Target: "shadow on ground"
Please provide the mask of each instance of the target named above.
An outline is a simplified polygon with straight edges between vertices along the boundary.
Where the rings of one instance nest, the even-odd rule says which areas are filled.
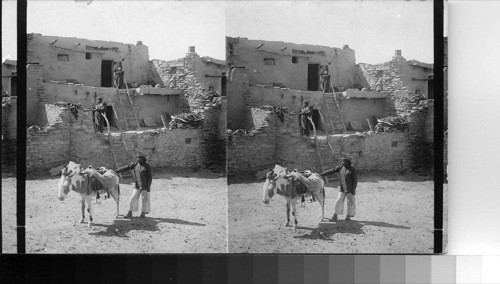
[[[89,233],[89,235],[93,235],[115,237],[113,236],[128,238],[127,234],[131,231],[135,230],[138,231],[161,231],[157,226],[161,223],[169,223],[181,225],[194,226],[206,226],[205,224],[178,219],[172,218],[164,218],[134,217],[130,219],[117,219],[111,224],[107,224],[93,223],[93,227],[101,227],[105,228],[105,231],[93,232]]]
[[[318,239],[329,240],[336,234],[366,234],[363,230],[363,226],[373,226],[389,228],[404,229],[411,229],[410,227],[392,224],[384,222],[364,221],[351,220],[349,221],[343,220],[339,220],[335,222],[321,222],[318,227],[314,228],[297,226],[297,229],[309,230],[311,232],[308,234],[294,236],[294,238],[305,239],[312,239],[316,240]]]

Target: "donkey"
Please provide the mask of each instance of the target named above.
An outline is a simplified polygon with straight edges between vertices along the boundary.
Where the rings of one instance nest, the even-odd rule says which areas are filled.
[[[308,178],[295,171],[287,174],[286,168],[276,165],[274,169],[267,173],[266,180],[263,187],[263,203],[268,205],[272,197],[276,194],[283,196],[286,200],[286,206],[287,220],[284,225],[286,227],[290,225],[290,207],[291,207],[294,220],[293,229],[295,230],[298,223],[296,208],[297,200],[301,197],[303,193],[299,191],[299,187],[305,185],[307,188],[307,195],[312,195],[319,201],[322,211],[320,222],[324,220],[324,204],[325,200],[324,183],[323,179],[322,179],[315,174],[311,174],[310,178]]]
[[[66,167],[62,169],[61,177],[59,183],[58,200],[64,201],[70,189],[80,194],[81,198],[81,202],[82,218],[80,219],[80,223],[84,223],[85,219],[85,202],[87,205],[87,210],[89,217],[88,226],[90,227],[93,220],[92,215],[92,204],[91,206],[92,197],[97,195],[97,191],[92,190],[90,179],[91,175],[81,170],[81,165],[70,161]],[[117,174],[111,171],[110,174],[105,175],[113,179],[113,186],[108,191],[116,203],[116,212],[114,218],[119,217],[119,199],[120,195],[119,178]]]

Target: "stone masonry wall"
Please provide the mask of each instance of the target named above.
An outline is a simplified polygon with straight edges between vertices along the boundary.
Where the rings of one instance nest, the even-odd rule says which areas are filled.
[[[408,115],[412,108],[417,106],[423,95],[426,91],[426,89],[416,92],[415,84],[427,84],[427,81],[413,81],[411,77],[408,73],[411,71],[407,61],[401,56],[395,56],[391,61],[381,64],[376,65],[364,64],[359,65],[365,77],[371,88],[376,91],[382,91],[389,92],[391,98],[394,102],[397,112],[397,114]]]
[[[17,139],[17,97],[13,96],[8,98],[11,102],[2,107],[2,139]]]
[[[17,97],[14,96],[9,98],[11,102],[1,107],[2,109],[2,172],[16,172],[17,148]]]
[[[201,103],[198,97],[203,95],[204,92],[208,92],[210,86],[220,95],[221,91],[220,77],[212,77],[215,76],[221,76],[225,69],[223,65],[216,64],[203,61],[197,53],[190,52],[183,58],[171,61],[157,60],[153,60],[154,65],[165,87],[182,90],[185,96],[181,103],[181,107],[184,112],[195,111],[202,111],[205,105]]]
[[[66,102],[46,107],[51,122],[50,126],[40,130],[35,128],[28,129],[28,136],[26,157],[27,161],[27,171],[46,171],[66,163],[71,160],[84,165],[105,166],[111,168],[115,168],[107,136],[103,134],[94,132],[91,117],[91,111],[81,109],[78,114],[78,119],[68,110]],[[145,155],[152,167],[163,167],[185,169],[192,169],[201,167],[200,132],[196,129],[183,129],[169,130],[164,128],[159,130],[141,131],[128,131],[123,133],[123,140],[128,146],[128,154],[132,157],[138,154]]]
[[[273,112],[268,111],[264,122],[258,130],[252,131],[248,134],[236,133],[233,136],[234,145],[228,144],[228,170],[230,175],[241,174],[253,174],[271,167],[275,164],[279,164],[291,170],[295,168],[302,170],[308,169],[317,172],[321,171],[321,167],[313,138],[299,137],[298,124],[294,118],[296,114],[286,114],[283,124]],[[393,172],[402,173],[411,170],[410,142],[408,133],[402,132],[383,133],[367,132],[362,134],[332,135],[328,137],[334,153],[331,167],[339,165],[342,157],[346,156],[352,159],[354,165],[360,172]],[[319,145],[327,145],[326,136],[320,136],[318,140]],[[326,155],[322,157],[332,157]]]
[[[238,131],[234,133],[228,143],[227,152],[227,159],[228,175],[252,173],[273,167],[276,163],[277,159],[276,146],[277,140],[275,115],[268,111],[261,128],[252,131],[248,133]]]
[[[71,158],[70,147],[71,140],[70,139],[70,113],[66,105],[67,104],[58,104],[48,108],[51,113],[53,124],[40,131],[39,130],[30,128],[27,132],[26,157],[26,170],[29,172],[39,170],[49,170],[54,167],[62,165],[68,162]]]

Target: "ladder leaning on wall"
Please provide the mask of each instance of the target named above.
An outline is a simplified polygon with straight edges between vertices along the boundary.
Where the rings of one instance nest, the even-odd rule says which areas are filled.
[[[116,136],[111,134],[109,121],[105,115],[101,114],[104,118],[107,124],[107,128],[108,144],[110,148],[111,154],[112,152],[113,162],[116,169],[127,164],[130,159],[125,143],[122,138],[123,133],[122,128],[118,125],[120,132],[118,136],[118,142],[115,138]],[[132,176],[130,172],[125,172],[119,174],[122,180]],[[117,117],[116,111],[114,114]]]
[[[335,93],[329,93],[323,92],[323,97],[325,101],[327,115],[332,130],[332,134],[338,133],[338,134],[346,132],[346,127],[342,118],[340,107]]]
[[[347,131],[340,112],[340,107],[338,103],[337,99],[334,93],[326,93],[323,89],[323,96],[325,103],[328,121],[330,125],[332,130],[332,134],[339,133],[337,132],[343,133]],[[331,168],[334,161],[335,155],[331,142],[330,135],[327,130],[325,124],[324,117],[320,114],[323,125],[325,125],[324,130],[326,134],[326,143],[321,143],[317,138],[316,134],[316,130],[314,124],[311,119],[310,121],[313,126],[314,134],[314,140],[316,148],[316,152],[319,159],[320,165],[323,172]],[[326,180],[327,184],[329,181],[327,178]],[[334,112],[335,114],[331,113]]]
[[[126,81],[124,79],[124,83],[126,87],[125,90],[117,88],[117,94],[118,102],[120,106],[122,116],[125,126],[125,130],[136,130],[140,129],[140,125],[137,117],[136,110],[139,107],[134,106]]]

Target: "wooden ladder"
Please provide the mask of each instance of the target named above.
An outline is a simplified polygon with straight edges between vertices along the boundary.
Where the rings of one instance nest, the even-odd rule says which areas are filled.
[[[327,93],[323,92],[323,95],[325,102],[327,113],[328,118],[332,129],[332,132],[335,134],[343,133],[347,131],[341,115],[341,111],[335,93]]]
[[[137,117],[135,109],[137,109],[140,107],[135,107],[132,101],[128,87],[125,81],[126,90],[121,90],[117,88],[117,94],[118,100],[121,110],[122,116],[125,126],[126,130],[136,130],[140,129],[140,125]]]
[[[131,158],[127,149],[126,143],[124,142],[122,138],[123,132],[119,132],[121,133],[117,136],[118,137],[114,136],[110,138],[110,145],[112,152],[115,165],[116,168],[119,168],[129,164],[131,162]],[[120,175],[122,179],[132,177],[132,175],[130,171],[126,171],[128,172],[122,172]]]
[[[320,168],[322,172],[326,171],[327,169],[331,168],[329,161],[333,160],[333,154],[330,147],[328,141],[329,137],[327,134],[327,144],[329,145],[320,145],[320,144],[317,137],[315,125],[310,117],[308,117],[312,126],[313,126],[313,137],[315,145],[316,151],[320,164]],[[326,183],[328,183],[329,182],[327,177],[325,177],[326,179]]]
[[[118,136],[118,142],[116,141],[115,136],[111,135],[110,126],[109,122],[105,115],[103,115],[104,119],[106,120],[108,133],[107,133],[109,146],[112,153],[113,161],[116,169],[123,166],[127,165],[129,163],[130,159],[125,142],[123,141],[122,137],[123,133],[122,128],[118,123],[118,127],[120,132]],[[121,179],[132,177],[132,175],[129,170],[129,172],[119,173]],[[117,114],[115,110],[114,114],[118,120]]]

